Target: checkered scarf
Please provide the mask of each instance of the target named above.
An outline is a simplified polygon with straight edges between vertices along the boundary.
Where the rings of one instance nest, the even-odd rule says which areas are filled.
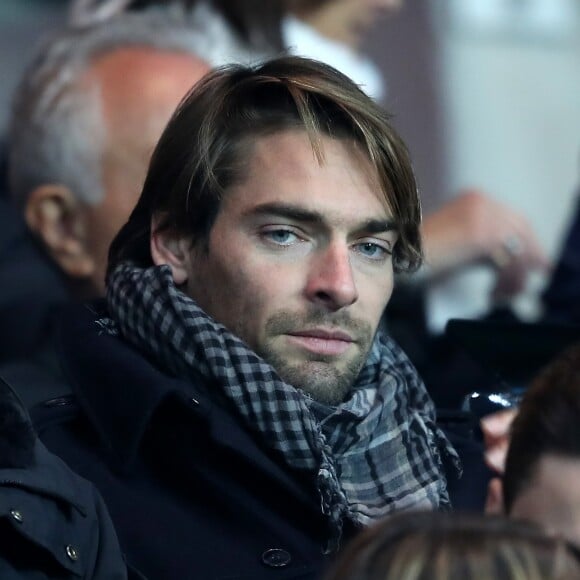
[[[337,549],[344,520],[348,518],[359,525],[365,525],[395,510],[447,507],[449,502],[441,459],[441,451],[458,464],[457,455],[434,421],[434,407],[414,368],[396,344],[388,337],[377,335],[368,358],[347,400],[335,408],[315,402],[303,392],[283,382],[272,367],[252,351],[238,338],[202,311],[196,303],[175,287],[169,266],[141,269],[129,264],[120,264],[110,277],[107,297],[111,319],[99,321],[112,333],[118,332],[130,342],[152,354],[178,376],[194,379],[201,375],[221,387],[222,393],[232,404],[248,429],[258,432],[264,443],[280,453],[291,468],[311,471],[320,495],[321,507],[330,524],[328,551]]]

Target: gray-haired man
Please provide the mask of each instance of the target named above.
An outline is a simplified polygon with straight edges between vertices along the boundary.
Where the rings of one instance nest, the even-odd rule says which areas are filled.
[[[9,174],[12,199],[17,209],[8,206],[2,209],[3,236],[0,257],[0,276],[3,282],[0,292],[0,360],[7,363],[45,348],[52,312],[72,298],[94,297],[103,293],[106,256],[110,241],[127,218],[138,196],[151,152],[165,124],[181,98],[209,67],[195,55],[199,37],[181,18],[152,14],[121,15],[102,26],[64,30],[43,45],[26,71],[15,97],[9,137]],[[14,218],[20,212],[27,225]]]
[[[104,288],[104,271],[109,243],[128,216],[137,199],[144,177],[150,154],[166,123],[182,97],[209,68],[195,53],[197,38],[189,26],[177,19],[153,14],[132,14],[113,19],[101,27],[70,29],[61,33],[40,49],[37,57],[26,72],[15,96],[9,136],[9,187],[14,201],[22,210],[29,226],[53,260],[69,280],[74,293],[81,296],[100,296]]]

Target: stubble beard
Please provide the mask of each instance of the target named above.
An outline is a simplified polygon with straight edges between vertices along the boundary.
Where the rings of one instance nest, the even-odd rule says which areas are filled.
[[[347,360],[334,357],[305,352],[302,359],[297,362],[291,360],[283,353],[271,348],[267,342],[256,352],[273,367],[284,382],[306,393],[318,402],[329,405],[337,405],[341,403],[352,388],[366,360],[372,343],[373,333],[369,325],[359,321],[354,321],[350,316],[317,312],[313,313],[301,320],[293,313],[281,312],[272,317],[266,324],[266,336],[271,337],[279,336],[294,331],[319,325],[336,328],[348,332],[357,342],[352,348],[357,348],[356,356],[351,355]]]

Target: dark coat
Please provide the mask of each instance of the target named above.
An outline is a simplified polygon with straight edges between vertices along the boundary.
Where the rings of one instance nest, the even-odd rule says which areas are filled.
[[[129,564],[151,579],[286,579],[316,579],[329,560],[322,552],[327,535],[326,520],[321,514],[312,474],[292,471],[245,428],[225,401],[209,400],[208,393],[213,388],[200,379],[195,385],[170,376],[125,342],[98,331],[94,322],[97,315],[87,309],[75,310],[67,315],[61,338],[55,342],[60,352],[68,379],[60,385],[52,379],[52,398],[35,407],[32,415],[43,442],[80,474],[95,483],[105,500]],[[451,434],[470,473],[460,481],[449,478],[450,490],[463,508],[479,509],[483,504],[487,479],[482,474],[482,449],[468,438]],[[37,373],[27,365],[10,377],[20,381],[19,392],[28,389],[45,392],[47,385],[34,385]],[[343,546],[356,530],[346,527],[343,537]]]
[[[42,347],[50,332],[51,317],[55,308],[71,300],[63,276],[49,259],[32,236],[18,211],[6,199],[0,198],[0,363],[28,356]]]
[[[74,396],[40,405],[34,412],[36,426],[44,443],[80,474],[95,483],[105,499],[128,562],[150,579],[314,579],[329,559],[322,554],[327,538],[327,519],[322,515],[311,472],[292,471],[243,425],[227,403],[206,396],[213,386],[201,380],[196,384],[169,376],[124,341],[99,331],[92,312],[86,309],[69,316],[61,337],[61,353],[65,371],[73,386]],[[347,527],[344,533],[344,542],[355,532]]]
[[[103,502],[93,485],[77,476],[58,458],[48,452],[35,436],[28,415],[17,398],[4,382],[0,380],[0,576],[1,580],[46,579],[70,579],[121,580],[127,578],[126,568],[113,527]]]
[[[576,324],[580,323],[580,198],[580,194],[576,201],[576,206],[557,261],[550,282],[543,295],[544,307],[544,315],[547,320]]]

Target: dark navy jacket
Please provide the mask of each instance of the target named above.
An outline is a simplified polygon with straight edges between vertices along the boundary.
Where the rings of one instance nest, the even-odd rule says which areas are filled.
[[[51,317],[53,312],[58,306],[71,300],[62,275],[48,258],[32,236],[18,211],[6,200],[0,196],[0,362],[11,361],[21,357],[27,357],[42,347],[50,332]]]
[[[66,375],[71,382],[75,400],[66,398],[37,406],[34,415],[39,434],[46,446],[65,460],[77,472],[94,483],[105,499],[128,562],[150,579],[317,579],[328,558],[323,555],[327,534],[327,521],[322,515],[312,473],[294,471],[243,426],[226,402],[210,400],[206,394],[213,387],[200,381],[199,386],[170,376],[125,342],[99,331],[92,312],[85,308],[69,317],[61,338],[61,354]],[[344,542],[355,532],[347,528],[344,533]]]
[[[580,195],[576,201],[576,207],[559,256],[549,284],[543,295],[545,314],[545,319],[561,322],[580,324]]]
[[[98,314],[86,308],[72,307],[63,327],[58,346],[67,378],[61,391],[74,391],[71,396],[55,397],[36,406],[32,417],[46,446],[65,460],[74,470],[95,484],[104,498],[116,528],[122,548],[131,567],[151,579],[312,579],[317,578],[330,559],[322,554],[327,538],[327,522],[321,511],[311,472],[291,471],[278,456],[247,430],[227,402],[208,395],[213,387],[200,379],[197,384],[170,376],[126,342],[100,331],[94,321]],[[462,508],[479,509],[484,503],[487,478],[482,472],[482,448],[466,437],[455,437],[448,431],[458,446],[470,475],[459,481],[450,480],[452,496]],[[19,373],[20,389],[36,389],[33,373]],[[346,527],[342,545],[357,531]]]
[[[122,580],[127,578],[126,568],[113,527],[103,502],[93,485],[77,476],[58,458],[48,452],[35,436],[26,412],[18,400],[4,382],[0,381],[0,576],[1,580],[53,579]]]

